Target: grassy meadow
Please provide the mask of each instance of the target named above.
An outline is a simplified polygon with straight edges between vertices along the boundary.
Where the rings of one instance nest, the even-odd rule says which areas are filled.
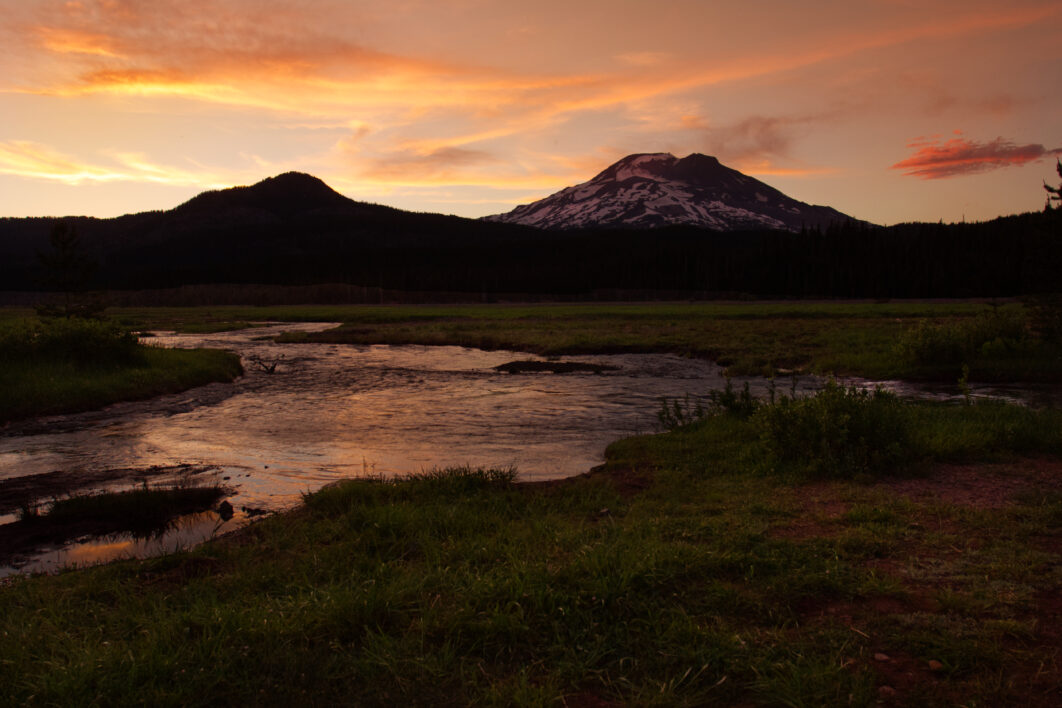
[[[907,403],[838,389],[831,396],[721,409],[668,433],[622,440],[609,447],[607,465],[581,477],[554,483],[515,484],[512,470],[449,469],[400,480],[356,479],[316,492],[294,513],[275,516],[184,554],[12,581],[0,594],[0,683],[11,705],[99,704],[208,705],[230,700],[265,705],[524,705],[1041,706],[1058,705],[1062,500],[1057,490],[1062,414],[997,404],[953,405]],[[831,449],[857,441],[860,418],[881,416],[880,404],[888,407],[909,448],[887,466],[866,465],[890,440],[862,440],[869,454],[835,460]],[[781,453],[771,417],[784,408],[802,432],[785,443],[817,452],[803,468]]]
[[[1062,493],[1062,411],[985,402],[928,403],[831,384],[814,396],[755,401],[731,390],[715,393],[706,407],[673,400],[661,404],[662,433],[615,441],[601,467],[571,480],[518,484],[513,470],[446,469],[397,480],[353,479],[306,496],[304,505],[187,552],[44,576],[9,578],[0,587],[0,703],[15,705],[213,705],[231,700],[260,705],[385,705],[1054,706],[1062,704]],[[734,373],[816,372],[886,378],[1059,381],[1059,348],[1037,334],[1023,305],[961,302],[225,308],[114,310],[121,327],[214,331],[269,320],[342,322],[340,329],[299,339],[360,343],[456,344],[545,354],[662,351],[719,359]]]
[[[860,376],[880,380],[893,379],[957,381],[966,364],[971,381],[1062,381],[1062,344],[1046,344],[1034,335],[1035,320],[1028,307],[1016,302],[820,302],[482,305],[440,306],[395,305],[159,308],[113,308],[113,318],[133,329],[174,329],[187,332],[207,332],[246,327],[253,321],[334,321],[342,325],[325,333],[288,335],[280,340],[374,344],[458,345],[488,349],[509,349],[546,355],[634,352],[667,352],[712,359],[728,367],[733,375],[772,375],[790,372]]]

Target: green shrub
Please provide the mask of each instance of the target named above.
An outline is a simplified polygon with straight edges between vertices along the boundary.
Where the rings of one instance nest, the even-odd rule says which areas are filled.
[[[895,395],[880,388],[870,391],[844,387],[831,380],[816,395],[809,397],[782,396],[775,404],[760,406],[752,421],[758,428],[769,464],[775,470],[815,478],[850,478],[860,474],[879,475],[894,469],[912,458],[911,428],[901,400]]]
[[[896,353],[899,359],[921,365],[956,365],[977,358],[999,358],[1024,348],[1027,342],[1027,328],[1025,318],[1021,311],[1008,308],[995,308],[981,313],[971,320],[961,322],[935,324],[924,319],[914,328],[903,333],[897,342]]]
[[[919,364],[944,364],[961,362],[967,354],[960,327],[955,324],[936,324],[924,319],[915,328],[905,331],[900,337],[896,346],[897,355],[901,359]]]

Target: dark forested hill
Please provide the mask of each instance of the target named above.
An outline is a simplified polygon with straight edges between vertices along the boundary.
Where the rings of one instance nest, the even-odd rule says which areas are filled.
[[[1059,290],[1062,270],[1062,212],[1030,213],[977,224],[905,224],[886,228],[857,223],[838,224],[823,230],[718,232],[687,226],[639,230],[545,231],[528,227],[430,214],[418,214],[346,199],[312,176],[289,173],[250,186],[205,193],[171,210],[130,215],[113,219],[65,218],[0,219],[0,290],[40,290],[48,279],[37,253],[47,249],[49,233],[60,220],[77,228],[85,251],[97,264],[87,287],[99,290],[147,289],[209,283],[296,285],[342,283],[394,290],[489,294],[516,293],[573,297],[602,291],[636,293],[638,297],[708,296],[746,294],[762,297],[841,297],[845,298],[1005,296]]]
[[[396,254],[456,246],[463,248],[509,243],[529,236],[531,229],[434,214],[415,213],[347,199],[311,175],[288,173],[248,186],[203,193],[172,210],[128,215],[112,219],[83,217],[0,219],[0,289],[25,290],[38,288],[45,279],[37,253],[48,248],[48,235],[59,220],[75,227],[87,254],[98,263],[92,287],[115,289],[166,287],[183,284],[213,282],[298,283],[360,279],[370,270],[375,278],[390,268],[368,264],[367,260],[391,262]]]

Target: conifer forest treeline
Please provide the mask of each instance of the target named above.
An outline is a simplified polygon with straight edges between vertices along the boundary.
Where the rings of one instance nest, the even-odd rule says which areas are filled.
[[[248,284],[301,286],[337,282],[378,290],[473,293],[488,297],[514,293],[567,298],[604,291],[666,297],[877,298],[1003,297],[1058,291],[1062,280],[1062,211],[1052,210],[969,224],[906,224],[882,228],[855,222],[799,232],[762,231],[721,233],[682,227],[649,230],[549,231],[373,207],[354,219],[351,215],[291,214],[283,218],[173,221],[165,211],[113,219],[0,219],[0,291],[56,290],[56,278],[49,271],[49,236],[61,222],[79,235],[73,246],[94,265],[85,271],[81,289],[103,291],[156,289],[199,284]]]

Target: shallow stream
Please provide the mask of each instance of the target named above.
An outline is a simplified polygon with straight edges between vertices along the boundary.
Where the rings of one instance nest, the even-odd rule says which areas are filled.
[[[617,367],[603,374],[505,374],[492,368],[510,361],[541,358],[510,351],[485,351],[456,347],[277,344],[270,339],[281,332],[323,330],[331,323],[272,325],[208,335],[161,334],[146,341],[158,346],[226,348],[241,354],[247,373],[233,384],[216,384],[147,401],[117,404],[102,411],[40,419],[0,429],[0,480],[59,471],[74,478],[102,470],[129,469],[129,475],[92,488],[121,489],[138,484],[139,472],[156,466],[202,465],[235,492],[228,498],[237,515],[225,523],[212,513],[190,516],[162,538],[146,541],[124,537],[85,541],[50,550],[0,569],[0,576],[97,562],[127,555],[150,555],[189,545],[242,524],[258,510],[275,511],[297,505],[302,495],[342,478],[371,475],[392,476],[452,465],[515,467],[523,480],[560,478],[582,473],[602,462],[606,445],[620,437],[655,431],[660,398],[702,394],[725,383],[719,367],[711,362],[663,354],[604,355],[561,357],[565,361],[591,362]],[[955,395],[954,387],[936,392],[897,386],[903,394]],[[766,395],[768,381],[749,378],[754,395]],[[802,391],[818,387],[821,382],[807,376],[798,383]],[[278,362],[273,374],[252,363],[255,357],[266,363]],[[8,513],[0,524],[16,520]]]

